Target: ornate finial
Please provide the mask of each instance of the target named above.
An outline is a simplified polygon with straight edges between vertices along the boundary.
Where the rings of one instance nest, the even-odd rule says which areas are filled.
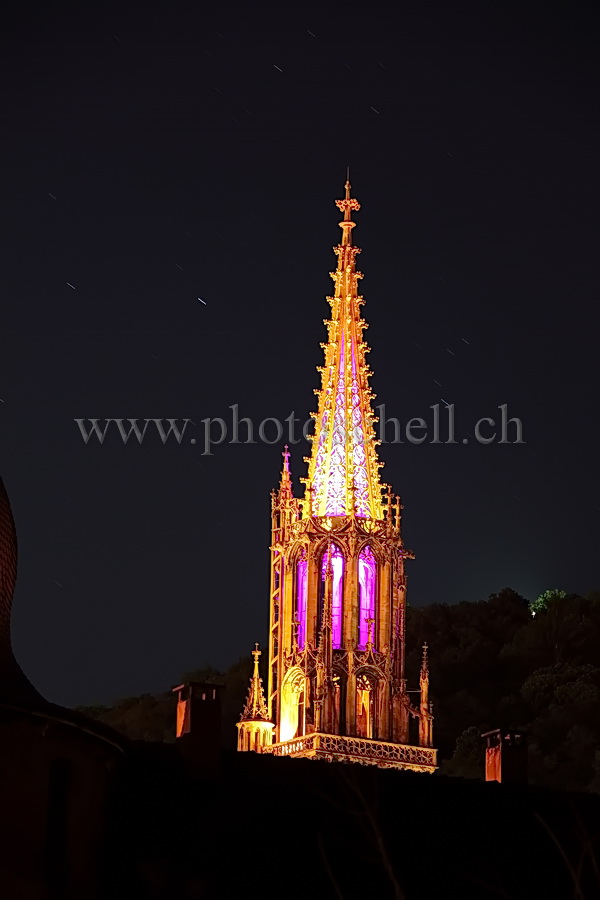
[[[268,711],[264,694],[262,682],[259,672],[259,659],[261,655],[258,642],[256,642],[252,655],[254,659],[254,668],[250,683],[248,695],[242,716],[242,721],[268,721]]]
[[[394,515],[394,526],[397,531],[400,527],[401,515],[401,511],[402,507],[400,497],[396,494],[392,503],[392,508]]]
[[[343,231],[342,244],[343,246],[351,244],[351,231],[355,226],[356,223],[351,220],[351,210],[359,211],[360,205],[358,201],[351,197],[351,185],[349,179],[349,169],[348,176],[345,186],[345,199],[335,201],[338,208],[344,213],[344,217],[343,221],[339,223]]]
[[[421,679],[424,680],[429,678],[428,653],[428,645],[426,641],[423,645],[422,652],[421,675]]]
[[[279,493],[280,498],[293,498],[293,490],[289,463],[290,455],[287,443],[282,453],[283,461],[283,465],[280,482]]]
[[[428,656],[428,646],[426,642],[423,645],[423,653],[420,677],[420,685],[421,691],[420,695],[419,718],[419,746],[431,747],[432,739],[432,718],[429,697],[429,679]]]

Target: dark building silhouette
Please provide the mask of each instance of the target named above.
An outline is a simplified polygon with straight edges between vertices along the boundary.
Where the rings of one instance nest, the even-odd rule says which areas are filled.
[[[14,658],[10,634],[10,613],[17,572],[17,544],[14,522],[4,485],[0,478],[0,895],[8,900],[86,900],[97,896],[98,866],[98,847],[106,826],[104,815],[111,775],[123,757],[125,741],[120,735],[102,724],[46,701],[29,682]]]
[[[488,736],[494,755],[500,759],[499,783],[418,774],[370,766],[250,753],[218,752],[220,706],[218,685],[190,683],[178,686],[178,738],[171,744],[126,740],[109,728],[44,700],[19,669],[10,646],[10,610],[17,565],[15,529],[8,501],[0,481],[0,897],[17,900],[226,900],[249,893],[288,900],[376,897],[380,900],[437,900],[442,896],[459,896],[464,900],[594,897],[598,895],[594,840],[600,815],[598,796],[557,793],[517,784],[508,760],[524,747],[497,731]]]
[[[204,768],[214,768],[218,765],[220,754],[221,720],[221,703],[220,694],[222,686],[211,683],[191,681],[173,688],[173,692],[177,694],[177,714],[176,729],[177,749],[189,766]]]

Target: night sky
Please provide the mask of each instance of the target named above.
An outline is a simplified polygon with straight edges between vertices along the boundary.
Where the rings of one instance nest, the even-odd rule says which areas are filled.
[[[48,699],[65,704],[107,702],[127,694],[168,689],[187,668],[228,665],[267,637],[271,491],[281,468],[281,444],[221,445],[202,457],[201,430],[188,426],[199,442],[161,443],[157,435],[124,446],[117,436],[84,445],[75,418],[231,418],[231,404],[255,421],[294,414],[303,421],[315,407],[325,329],[340,214],[332,202],[342,196],[347,164],[361,211],[355,215],[374,389],[390,417],[432,419],[431,404],[455,403],[457,444],[384,445],[382,477],[403,497],[405,542],[417,555],[409,567],[410,604],[482,599],[508,585],[531,599],[550,587],[584,594],[599,587],[598,263],[599,159],[597,29],[591,2],[526,6],[403,3],[210,7],[147,3],[137,9],[94,4],[15,11],[4,20],[2,41],[2,240],[0,380],[0,467],[15,514],[21,555],[12,624],[15,652],[27,675]],[[523,422],[524,445],[461,443],[479,417],[496,416],[503,403]],[[308,443],[293,447],[292,466],[298,489]]]

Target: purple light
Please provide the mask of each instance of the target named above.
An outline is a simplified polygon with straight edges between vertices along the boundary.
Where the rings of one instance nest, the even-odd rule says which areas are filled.
[[[368,496],[368,485],[366,464],[364,422],[361,410],[359,389],[356,368],[355,347],[353,341],[352,348],[351,417],[352,435],[353,482],[355,514],[359,517],[366,517],[370,515],[370,506]]]
[[[337,545],[333,545],[331,552],[331,562],[333,571],[332,586],[332,644],[334,649],[340,649],[342,640],[342,620],[344,559],[341,551]],[[322,578],[325,582],[328,560],[328,551],[323,554],[322,561]]]
[[[346,505],[346,404],[345,379],[345,359],[344,352],[345,336],[343,330],[340,339],[340,357],[335,402],[329,476],[327,488],[326,516],[340,516],[347,514]]]
[[[358,567],[360,592],[359,605],[359,649],[365,649],[368,641],[368,625],[366,619],[375,619],[376,562],[370,547],[366,545],[359,555]]]
[[[300,558],[297,563],[297,606],[296,615],[299,622],[298,631],[298,646],[302,649],[305,643],[306,625],[307,593],[307,573],[308,561],[304,558]]]

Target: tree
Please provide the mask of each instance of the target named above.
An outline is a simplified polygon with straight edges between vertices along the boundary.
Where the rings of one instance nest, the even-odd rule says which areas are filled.
[[[555,589],[551,590],[547,590],[538,596],[530,605],[530,610],[533,616],[542,611],[546,610],[553,601],[564,598],[567,596],[565,591]]]
[[[529,735],[531,782],[561,788],[600,790],[596,753],[600,753],[600,605],[598,591],[585,598],[560,591],[546,591],[536,602],[538,610],[533,618],[527,600],[507,587],[485,600],[407,608],[406,665],[409,688],[418,685],[422,643],[428,641],[434,718],[434,741],[444,773],[472,777],[483,777],[484,746],[480,734],[496,727],[521,729]],[[175,696],[169,693],[124,699],[112,707],[91,707],[81,710],[111,725],[133,738],[157,741],[174,741]],[[207,665],[184,674],[182,681],[194,680],[222,684],[222,747],[235,749],[237,736],[236,728],[247,694],[252,665],[250,653],[223,671]],[[267,654],[261,656],[261,677],[267,679]]]
[[[451,758],[440,768],[443,774],[469,778],[484,778],[485,752],[480,728],[476,726],[471,726],[462,732],[457,739],[455,750]]]

